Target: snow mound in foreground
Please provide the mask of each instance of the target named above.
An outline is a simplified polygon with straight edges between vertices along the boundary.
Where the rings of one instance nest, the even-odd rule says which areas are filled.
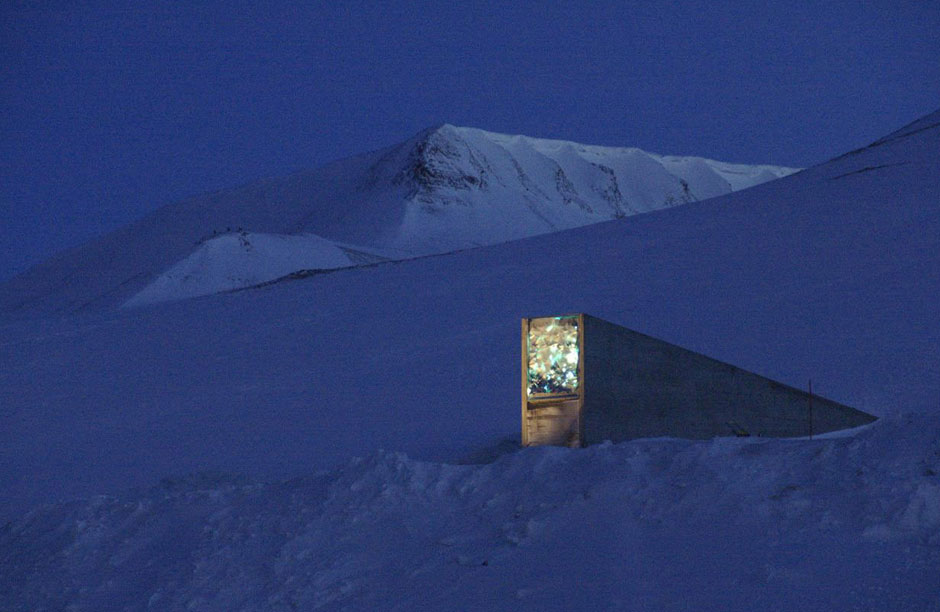
[[[298,235],[284,235],[241,232],[215,237],[201,244],[197,250],[162,274],[123,305],[128,307],[189,298],[239,289],[264,283],[301,270],[327,270],[383,261],[386,257],[357,248],[347,247],[312,234]]]
[[[940,419],[936,415],[885,419],[849,437],[811,440],[717,439],[712,441],[646,440],[574,450],[549,447],[526,449],[481,466],[423,463],[395,453],[378,453],[331,472],[273,484],[255,483],[232,477],[201,475],[166,480],[142,496],[106,497],[40,508],[0,531],[0,605],[3,609],[308,610],[562,610],[585,609],[677,610],[938,610],[940,559]]]

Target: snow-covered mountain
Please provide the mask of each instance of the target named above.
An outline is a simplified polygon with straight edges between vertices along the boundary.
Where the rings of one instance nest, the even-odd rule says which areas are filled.
[[[285,272],[286,261],[314,269],[328,269],[361,263],[361,257],[335,257],[337,251],[351,251],[398,259],[496,243],[594,223],[725,194],[793,173],[793,168],[731,164],[693,157],[656,156],[634,148],[597,147],[444,125],[424,132],[398,145],[331,164],[322,168],[197,197],[162,208],[136,223],[82,247],[62,253],[0,287],[0,314],[72,313],[129,303],[137,304],[183,298],[268,281]],[[239,236],[245,233],[303,235],[307,240],[281,239],[276,248],[249,250]],[[327,248],[325,240],[340,243]]]
[[[753,189],[679,207],[483,248],[286,279],[259,288],[144,308],[88,310],[73,316],[0,321],[0,492],[0,609],[258,610],[475,609],[502,610],[639,609],[940,610],[940,454],[940,370],[940,115],[939,111],[861,150]],[[814,392],[883,417],[860,432],[813,440],[644,440],[585,448],[508,450],[519,428],[519,318],[580,310],[801,388],[812,378]],[[489,465],[453,465],[488,453],[504,455]]]
[[[700,158],[660,156],[634,148],[612,148],[491,133],[482,130],[445,125],[387,153],[373,168],[377,176],[406,189],[407,197],[398,208],[401,219],[390,232],[387,226],[362,235],[362,224],[358,224],[351,235],[347,226],[317,230],[325,235],[376,246],[395,248],[422,254],[497,243],[623,217],[727,194],[796,172],[793,168],[728,164]]]

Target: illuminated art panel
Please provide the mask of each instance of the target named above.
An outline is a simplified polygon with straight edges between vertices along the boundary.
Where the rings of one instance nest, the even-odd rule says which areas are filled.
[[[527,342],[528,369],[527,382],[527,392],[529,396],[549,394],[576,394],[579,386],[578,373],[579,352],[578,337],[578,315],[572,316],[550,317],[530,319]]]

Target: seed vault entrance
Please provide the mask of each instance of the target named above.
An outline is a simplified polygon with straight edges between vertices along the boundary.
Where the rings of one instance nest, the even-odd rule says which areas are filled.
[[[522,445],[555,445],[577,447],[609,440],[614,441],[651,437],[709,438],[719,436],[748,435],[774,437],[806,436],[863,425],[876,420],[872,415],[783,384],[683,348],[585,314],[572,314],[522,319]]]
[[[566,315],[562,316],[524,319],[522,333],[523,369],[522,410],[523,426],[522,439],[523,445],[556,445],[576,447],[581,445],[581,417],[583,405],[582,382],[583,378],[582,339],[583,322],[581,315]]]

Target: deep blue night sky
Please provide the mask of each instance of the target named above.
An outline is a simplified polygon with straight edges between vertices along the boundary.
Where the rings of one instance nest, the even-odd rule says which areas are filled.
[[[867,143],[940,106],[940,3],[934,1],[804,2],[781,3],[684,1],[676,2],[542,3],[396,3],[393,9],[374,2],[296,3],[292,2],[132,3],[3,2],[0,20],[0,281],[61,249],[79,244],[181,197],[318,165],[345,156],[395,143],[430,125],[446,122],[498,131],[600,144],[634,146],[660,153],[700,155],[728,161],[808,166]]]

